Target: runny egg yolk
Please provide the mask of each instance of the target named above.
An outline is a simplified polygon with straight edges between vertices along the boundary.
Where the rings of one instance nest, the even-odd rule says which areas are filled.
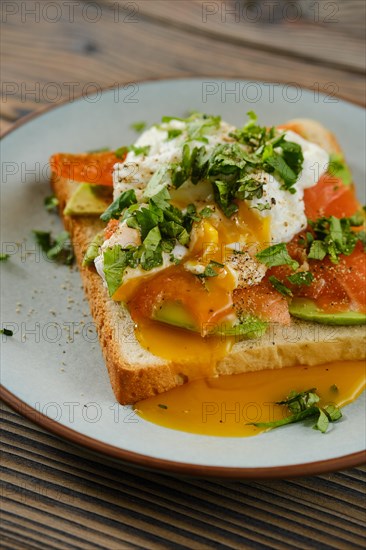
[[[224,328],[230,326],[236,318],[233,305],[233,291],[237,285],[235,274],[225,264],[226,256],[234,252],[226,246],[232,243],[239,243],[243,246],[247,243],[257,242],[260,248],[266,246],[270,237],[269,232],[269,218],[263,218],[248,208],[242,200],[238,212],[232,219],[212,217],[194,224],[192,231],[189,252],[178,265],[173,265],[150,276],[131,279],[117,290],[113,298],[127,302],[130,313],[135,324],[135,334],[141,345],[155,355],[171,361],[176,372],[186,380],[195,379],[214,375],[216,363],[229,352],[234,342],[234,338],[228,337],[209,336],[217,327]],[[153,320],[157,309],[167,302],[179,303],[193,320],[197,332],[175,327]],[[205,266],[211,263],[216,275],[209,277],[197,277],[195,273],[187,269],[187,264]]]
[[[135,410],[143,419],[168,428],[205,435],[231,437],[245,437],[257,435],[267,428],[254,426],[249,423],[268,422],[282,419],[290,414],[286,408],[275,403],[282,400],[293,390],[299,392],[316,387],[316,392],[320,398],[319,405],[333,404],[342,407],[356,399],[365,388],[366,369],[364,361],[349,361],[310,367],[299,366],[198,380],[178,387],[163,394],[138,402],[135,406]]]

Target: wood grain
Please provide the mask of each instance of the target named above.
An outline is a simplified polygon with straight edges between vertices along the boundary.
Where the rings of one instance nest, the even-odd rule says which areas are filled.
[[[299,549],[322,548],[363,548],[364,496],[362,484],[366,468],[298,480],[248,483],[194,480],[185,480],[125,467],[121,468],[100,461],[43,431],[3,406],[2,421],[4,427],[2,471],[3,532],[9,542],[9,548],[23,548],[78,548],[82,549],[97,548],[123,549],[132,548],[191,548],[195,550],[217,548]]]
[[[365,19],[366,3],[361,0],[331,2],[324,0],[316,2],[302,1],[239,1],[232,0],[206,2],[194,0],[157,1],[139,0],[137,3],[141,16],[152,18],[158,23],[166,23],[187,31],[198,31],[207,36],[214,36],[227,43],[250,46],[266,51],[313,62],[319,64],[351,70],[363,74],[365,67],[365,54],[364,47],[365,31],[361,21]],[[102,4],[107,5],[107,1],[103,0]]]
[[[194,75],[201,76],[232,76],[243,78],[296,83],[303,86],[335,91],[341,96],[361,103],[365,102],[363,77],[356,69],[345,70],[339,66],[294,55],[292,49],[282,48],[279,52],[272,44],[259,48],[257,43],[241,39],[233,42],[232,35],[237,27],[225,29],[227,39],[223,39],[223,29],[217,22],[214,30],[208,32],[196,26],[201,24],[197,14],[199,3],[177,1],[173,4],[178,16],[172,23],[172,2],[137,2],[139,10],[136,16],[136,22],[129,22],[130,12],[123,10],[117,13],[107,5],[101,4],[101,20],[95,24],[86,19],[82,6],[89,3],[78,2],[72,24],[65,10],[57,23],[51,23],[45,16],[36,22],[33,17],[26,17],[21,21],[22,13],[8,17],[3,26],[4,53],[2,75],[2,111],[5,128],[12,121],[47,104],[53,103],[117,83],[137,81],[143,79]],[[333,45],[337,52],[345,51],[348,38],[339,43],[335,35]],[[298,32],[299,40],[307,28]],[[166,14],[162,16],[164,5]],[[183,23],[189,19],[190,25]],[[359,56],[351,54],[352,59]]]

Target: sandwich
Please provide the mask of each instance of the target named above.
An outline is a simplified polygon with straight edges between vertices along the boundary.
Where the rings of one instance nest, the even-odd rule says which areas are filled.
[[[360,360],[366,357],[366,277],[364,212],[356,197],[352,176],[335,136],[315,120],[297,119],[277,127],[260,126],[255,113],[250,112],[248,121],[240,128],[222,121],[221,117],[195,113],[186,118],[164,117],[161,122],[142,132],[134,145],[80,155],[57,153],[51,159],[53,188],[64,224],[70,235],[116,399],[122,404],[130,404],[199,378],[302,365],[316,365],[339,360]]]

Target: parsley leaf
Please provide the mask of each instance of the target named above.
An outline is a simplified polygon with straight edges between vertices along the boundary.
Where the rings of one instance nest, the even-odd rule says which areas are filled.
[[[316,240],[314,240],[311,245],[310,250],[308,254],[308,258],[311,259],[318,260],[320,261],[324,259],[327,253],[327,249],[325,245],[322,241]]]
[[[0,334],[2,334],[6,336],[13,336],[13,331],[5,328],[1,329],[0,330]]]
[[[206,267],[202,275],[196,275],[199,277],[215,277],[219,275],[219,272],[214,269],[218,267],[223,269],[224,265],[220,263],[213,260],[212,259]]]
[[[128,146],[123,146],[119,148],[115,151],[115,156],[119,159],[124,160],[125,157],[128,152],[133,152],[136,156],[141,155],[146,155],[149,153],[150,149],[150,145],[143,146],[139,146],[132,145]]]
[[[153,175],[150,179],[144,191],[143,197],[150,198],[159,193],[162,189],[167,187],[169,183],[169,174],[170,168],[167,164],[161,166]]]
[[[182,130],[178,129],[169,129],[168,132],[167,141],[174,139],[182,134]]]
[[[358,241],[363,239],[361,234],[352,230],[352,225],[361,225],[362,220],[357,215],[349,218],[337,218],[334,216],[320,218],[314,222],[308,221],[315,235],[315,240],[311,243],[310,250],[308,254],[308,259],[323,260],[326,255],[328,255],[332,263],[339,263],[339,258],[340,254],[349,255],[352,253]]]
[[[288,265],[294,270],[298,268],[299,266],[298,262],[292,259],[289,254],[286,247],[286,243],[278,243],[280,244],[273,245],[256,254],[256,258],[262,263],[269,267],[284,265]]]
[[[115,245],[114,247],[106,249],[103,254],[104,264],[104,272],[107,285],[110,296],[112,296],[121,285],[122,283],[124,273],[128,264],[128,251],[122,249],[119,245]]]
[[[44,205],[46,210],[52,212],[52,211],[56,211],[59,204],[59,202],[56,196],[52,195],[47,197],[44,199]]]
[[[124,209],[127,208],[133,204],[137,203],[137,200],[135,192],[132,188],[122,193],[107,209],[100,217],[100,219],[106,222],[112,219],[118,219],[121,215]]]
[[[308,272],[300,272],[287,276],[287,280],[288,279],[290,283],[297,285],[303,285],[310,286],[314,278],[313,274],[311,272],[307,271]]]
[[[5,253],[1,253],[0,256],[0,261],[7,261],[10,257],[10,255]]]
[[[135,130],[138,133],[140,133],[144,131],[147,125],[147,123],[143,121],[137,121],[139,122],[135,122],[130,125],[131,129]]]
[[[74,255],[72,247],[70,241],[70,234],[66,231],[61,231],[55,238],[50,249],[47,252],[47,257],[51,260],[60,262],[66,265],[71,265],[74,261]]]
[[[277,291],[282,295],[292,297],[293,295],[292,291],[281,282],[278,278],[274,276],[270,276],[268,280]]]
[[[327,431],[330,423],[339,420],[342,416],[340,409],[336,406],[332,404],[328,404],[323,407],[318,407],[319,397],[315,392],[317,388],[313,388],[302,392],[291,391],[289,395],[285,400],[277,402],[276,404],[287,406],[290,413],[290,415],[282,419],[271,422],[255,423],[249,423],[257,427],[273,429],[287,424],[299,422],[308,419],[312,418],[316,419],[316,423],[313,427],[323,433]]]
[[[36,241],[41,248],[46,254],[48,259],[67,265],[71,265],[74,261],[75,258],[70,240],[70,234],[66,231],[62,231],[53,239],[50,232],[32,230]]]

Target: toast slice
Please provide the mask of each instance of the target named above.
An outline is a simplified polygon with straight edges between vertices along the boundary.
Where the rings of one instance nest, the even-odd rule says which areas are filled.
[[[93,268],[83,267],[82,262],[85,251],[97,232],[105,226],[96,216],[83,216],[73,217],[62,215],[65,205],[78,184],[70,180],[54,175],[52,179],[52,187],[59,201],[59,209],[66,229],[70,232],[85,291],[89,301],[91,312],[95,322],[113,390],[118,401],[122,404],[129,404],[169,390],[187,381],[192,375],[192,369],[186,370],[181,361],[169,361],[156,356],[141,347],[135,336],[134,324],[126,307],[113,301],[109,296],[101,278]],[[334,361],[363,359],[366,355],[366,326],[329,326],[292,319],[290,327],[272,324],[266,334],[258,339],[240,341],[235,343],[230,352],[213,367],[212,375],[235,374],[266,369],[271,369],[301,365],[315,365]],[[334,136],[317,122],[305,119],[297,119],[286,124],[286,128],[291,129],[330,152],[342,152]],[[206,374],[195,371],[194,378],[202,377]]]

